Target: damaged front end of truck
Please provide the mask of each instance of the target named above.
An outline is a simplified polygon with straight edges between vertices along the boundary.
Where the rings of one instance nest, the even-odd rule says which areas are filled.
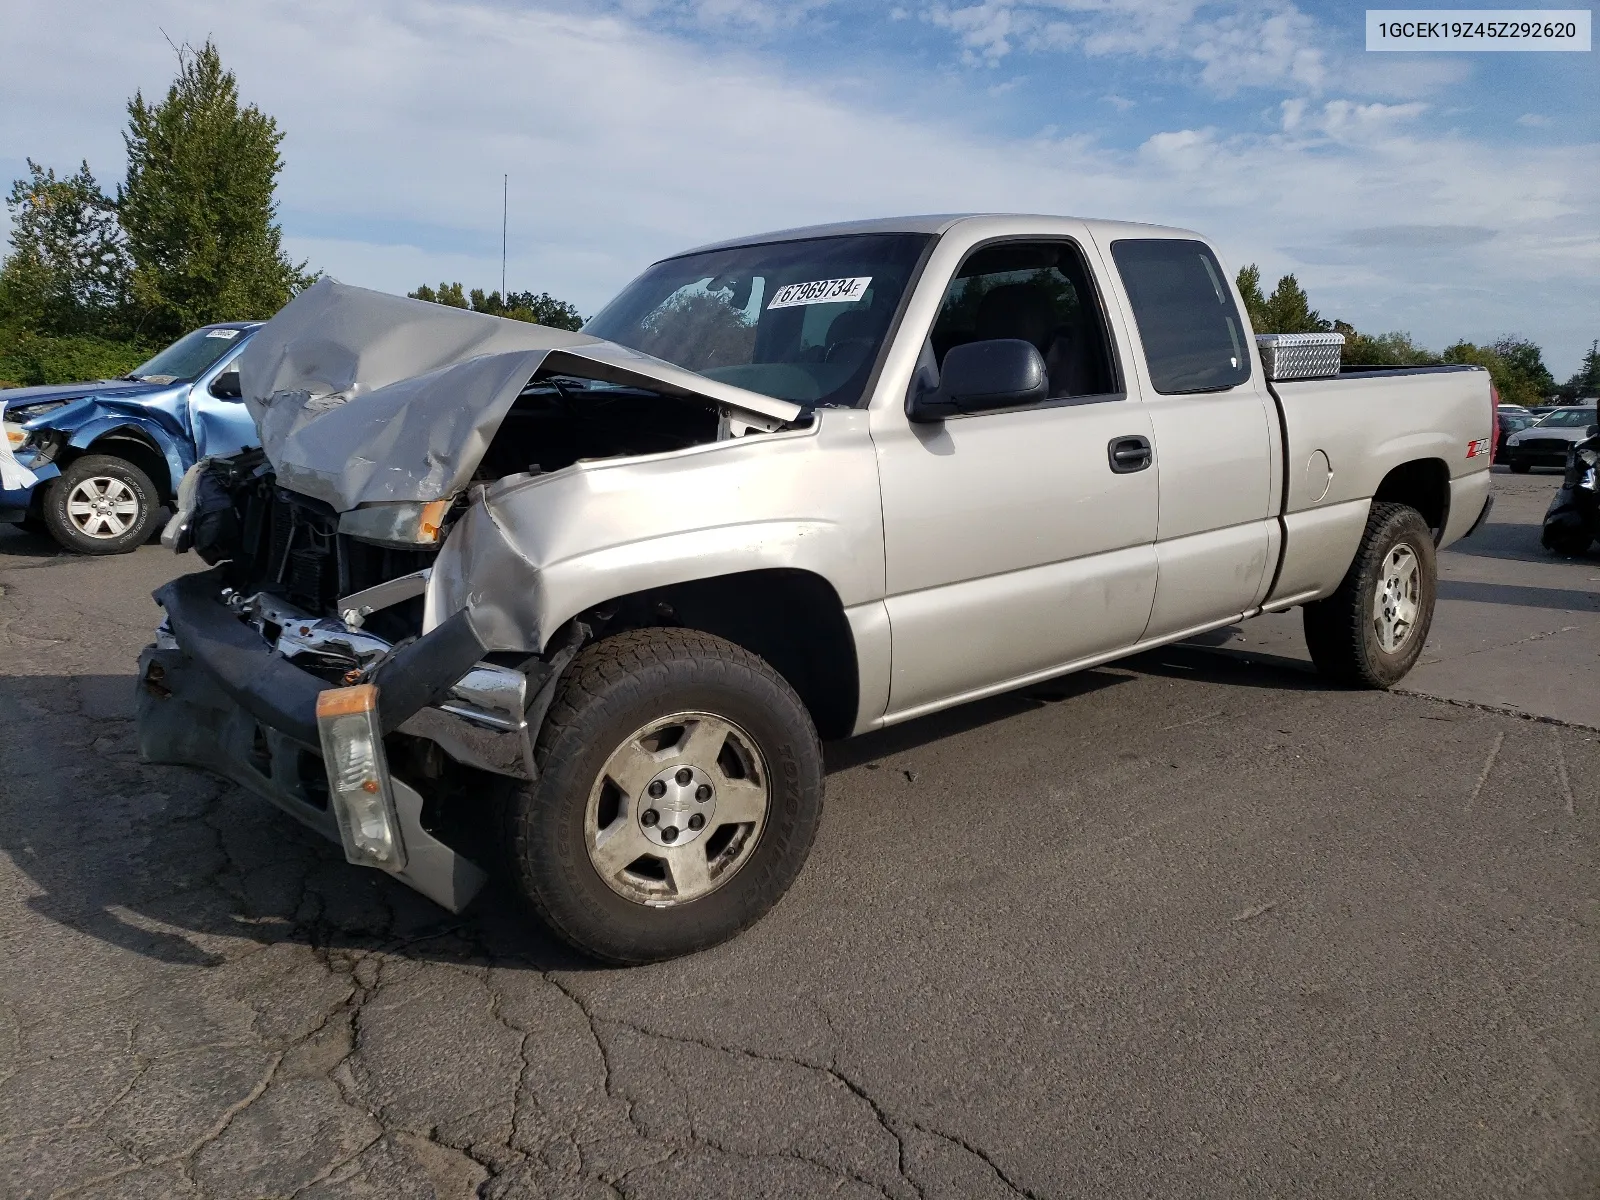
[[[547,568],[567,553],[561,539],[578,523],[609,522],[616,595],[629,590],[629,512],[605,507],[606,482],[584,467],[626,459],[646,474],[684,453],[804,427],[801,407],[719,382],[601,339],[406,300],[323,281],[301,294],[258,334],[239,362],[243,391],[261,435],[262,449],[198,463],[185,475],[165,543],[211,564],[154,593],[165,614],[155,641],[140,657],[139,746],[147,760],[204,767],[246,787],[343,846],[350,862],[384,869],[453,912],[469,904],[486,879],[466,823],[488,820],[496,791],[535,779],[534,737],[562,669],[612,611],[552,604]],[[554,508],[567,514],[561,523],[537,516]]]

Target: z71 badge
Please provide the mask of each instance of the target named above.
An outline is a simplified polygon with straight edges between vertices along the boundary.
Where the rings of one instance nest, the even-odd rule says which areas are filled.
[[[1487,438],[1473,441],[1469,444],[1466,457],[1470,459],[1477,456],[1489,453],[1492,444],[1492,440]]]

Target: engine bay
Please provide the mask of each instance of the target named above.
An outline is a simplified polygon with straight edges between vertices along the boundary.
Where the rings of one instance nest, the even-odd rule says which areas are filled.
[[[499,426],[472,478],[476,482],[491,482],[517,473],[540,474],[558,471],[579,461],[664,453],[718,440],[723,423],[715,409],[703,400],[681,397],[640,388],[617,386],[569,376],[552,376],[535,379],[521,392]]]

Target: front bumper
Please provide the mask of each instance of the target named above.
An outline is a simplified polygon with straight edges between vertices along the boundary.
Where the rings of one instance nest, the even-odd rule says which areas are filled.
[[[1564,444],[1561,448],[1547,447],[1526,448],[1521,445],[1512,445],[1507,447],[1501,457],[1501,461],[1519,461],[1535,466],[1546,466],[1557,467],[1565,465],[1570,447]]]
[[[19,523],[30,515],[35,497],[39,496],[46,482],[59,476],[59,469],[52,463],[39,465],[28,463],[29,468],[37,478],[37,482],[28,486],[12,489],[0,489],[0,523]]]
[[[382,730],[430,739],[458,762],[514,777],[529,778],[524,679],[519,672],[479,661],[485,650],[464,611],[399,650],[343,624],[275,605],[249,625],[225,600],[219,570],[179,578],[155,593],[168,616],[157,642],[141,654],[137,703],[140,752],[148,761],[192,765],[213,771],[263,797],[338,844],[341,836],[330,804],[316,720],[317,695],[333,685],[296,665],[287,655],[313,654],[337,640],[341,648],[356,647],[370,663],[370,681],[378,684]],[[391,781],[408,860],[395,877],[454,912],[466,907],[486,880],[482,869],[422,828],[423,795],[398,775]]]

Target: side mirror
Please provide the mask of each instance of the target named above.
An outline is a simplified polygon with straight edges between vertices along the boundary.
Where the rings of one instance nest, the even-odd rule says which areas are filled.
[[[1587,427],[1585,435],[1586,439],[1590,439],[1600,437],[1600,424],[1593,424]]]
[[[935,422],[957,415],[1025,405],[1044,399],[1048,393],[1048,375],[1042,355],[1030,342],[1020,339],[993,339],[956,346],[947,351],[937,388],[918,388],[907,402],[907,417],[916,422]]]
[[[209,389],[211,394],[218,399],[237,400],[242,398],[242,391],[239,373],[236,369],[225,372],[214,379]]]

